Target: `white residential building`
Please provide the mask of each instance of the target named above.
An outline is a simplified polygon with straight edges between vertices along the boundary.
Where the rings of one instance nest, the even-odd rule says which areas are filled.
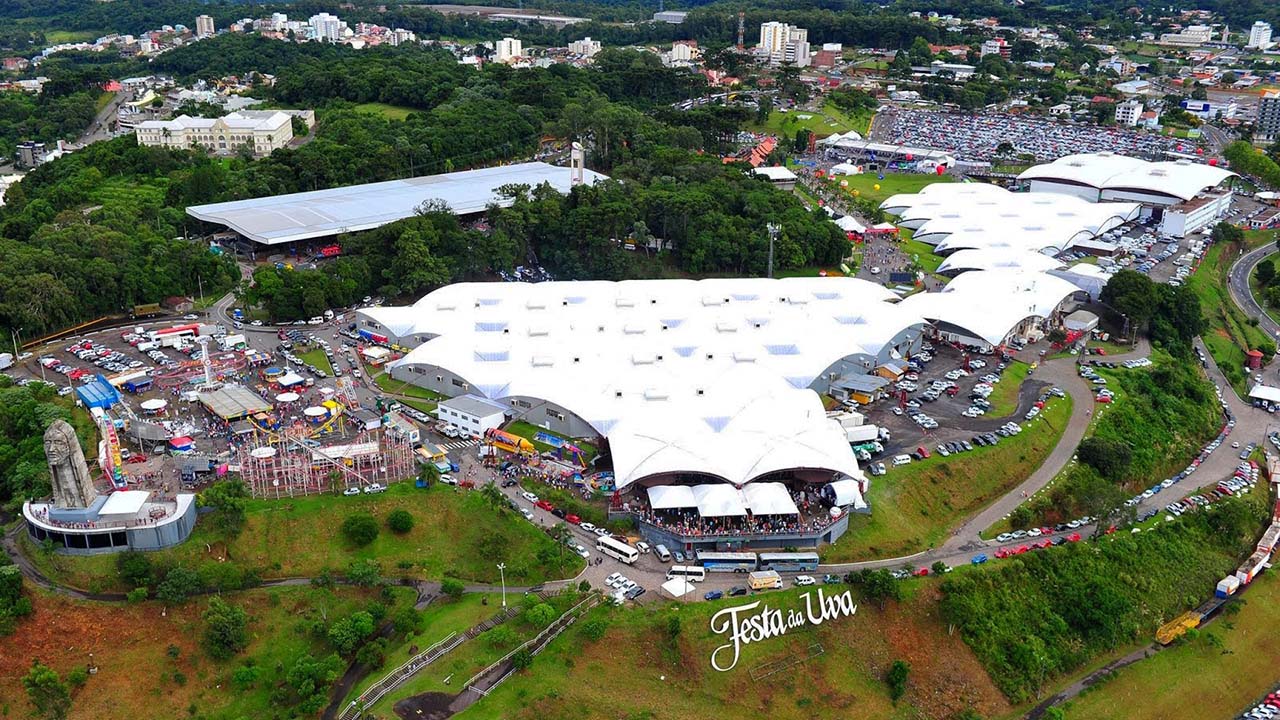
[[[248,145],[252,147],[254,156],[265,156],[277,149],[285,147],[293,138],[292,117],[283,111],[240,111],[218,118],[200,118],[183,115],[168,121],[153,120],[139,123],[136,130],[138,144],[146,146],[186,149],[199,146],[215,154],[231,154]]]
[[[495,47],[494,58],[496,62],[505,63],[509,63],[523,56],[522,40],[507,37],[495,43]]]
[[[807,30],[780,22],[767,22],[760,25],[760,37],[758,51],[767,56],[771,65],[779,65],[787,61],[801,68],[810,65],[810,48],[807,39]]]
[[[270,29],[277,31],[282,31],[286,29],[288,22],[287,14],[283,13],[272,13],[270,20]]]
[[[343,37],[346,23],[337,17],[323,12],[308,19],[308,23],[311,28],[314,39],[331,42],[339,42]]]
[[[672,46],[671,50],[661,55],[662,59],[665,65],[669,67],[686,67],[692,65],[698,53],[696,46],[690,41],[676,41]]]
[[[603,44],[599,41],[593,40],[588,36],[581,40],[569,42],[568,48],[570,53],[576,55],[589,58],[601,51]]]
[[[1273,44],[1271,40],[1272,34],[1272,28],[1268,23],[1261,21],[1257,21],[1251,26],[1248,42],[1246,46],[1247,49],[1256,49],[1265,50],[1270,48]]]
[[[209,37],[215,34],[215,26],[213,18],[208,15],[201,15],[196,18],[195,24],[196,34],[199,38]]]
[[[1144,109],[1143,103],[1136,100],[1128,100],[1128,101],[1117,104],[1115,118],[1118,125],[1130,127],[1136,127],[1143,113]]]

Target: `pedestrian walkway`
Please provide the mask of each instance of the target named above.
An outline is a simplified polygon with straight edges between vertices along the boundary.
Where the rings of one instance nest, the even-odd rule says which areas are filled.
[[[479,443],[478,439],[472,438],[472,439],[453,441],[440,444],[439,447],[447,451],[459,450],[475,446]]]

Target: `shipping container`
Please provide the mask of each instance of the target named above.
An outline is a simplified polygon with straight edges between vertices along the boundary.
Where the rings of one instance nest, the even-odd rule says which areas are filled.
[[[1270,560],[1270,554],[1264,551],[1258,551],[1252,555],[1240,566],[1235,575],[1242,584],[1248,584],[1261,572],[1264,566]]]
[[[1280,541],[1280,522],[1273,522],[1268,528],[1260,540],[1257,546],[1256,550],[1270,553],[1274,550],[1278,541]]]
[[[853,444],[879,440],[879,430],[877,426],[873,425],[858,425],[860,426],[845,427],[846,441]]]
[[[1215,593],[1217,597],[1223,598],[1231,596],[1238,590],[1240,583],[1237,577],[1233,575],[1225,577],[1217,585]]]

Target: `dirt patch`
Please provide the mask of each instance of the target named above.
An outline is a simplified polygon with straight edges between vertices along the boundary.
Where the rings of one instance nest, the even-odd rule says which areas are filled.
[[[395,703],[394,710],[397,716],[406,720],[443,720],[450,717],[453,713],[450,707],[456,696],[444,693],[430,692],[406,698]]]
[[[24,716],[26,695],[21,682],[35,657],[64,676],[73,669],[89,665],[91,655],[98,670],[74,696],[70,718],[137,717],[179,717],[199,690],[199,682],[174,681],[174,672],[194,679],[200,670],[192,659],[199,656],[190,624],[173,613],[163,618],[160,607],[153,604],[133,606],[73,601],[63,597],[31,591],[34,612],[11,636],[0,638],[0,697],[14,704],[19,716]],[[166,653],[170,645],[178,649],[176,659]]]

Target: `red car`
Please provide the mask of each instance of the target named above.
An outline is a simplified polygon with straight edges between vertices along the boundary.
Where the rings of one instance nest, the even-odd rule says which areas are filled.
[[[553,510],[554,506],[546,500],[539,500],[535,505],[539,508],[545,511],[549,512]]]
[[[922,567],[914,571],[913,575],[918,577],[929,576],[929,569],[925,567]]]
[[[1111,525],[1105,532],[1104,534],[1109,535],[1115,533],[1117,529],[1117,526],[1113,525]]]
[[[1035,547],[1039,549],[1044,549],[1052,547],[1053,543],[1051,539],[1045,539],[1035,544]]]
[[[1080,533],[1074,533],[1068,536],[1067,535],[1067,540],[1071,542],[1078,542],[1082,539]]]
[[[566,514],[565,520],[570,523],[576,525],[580,525],[581,521],[580,517],[574,514]]]
[[[1027,545],[1022,545],[1013,550],[1013,554],[1023,554],[1030,551],[1030,547]]]
[[[923,458],[929,458],[930,456],[928,449],[923,446],[919,446],[916,451]]]
[[[1012,553],[1006,548],[999,548],[993,555],[998,559],[1002,559],[1007,557]]]

